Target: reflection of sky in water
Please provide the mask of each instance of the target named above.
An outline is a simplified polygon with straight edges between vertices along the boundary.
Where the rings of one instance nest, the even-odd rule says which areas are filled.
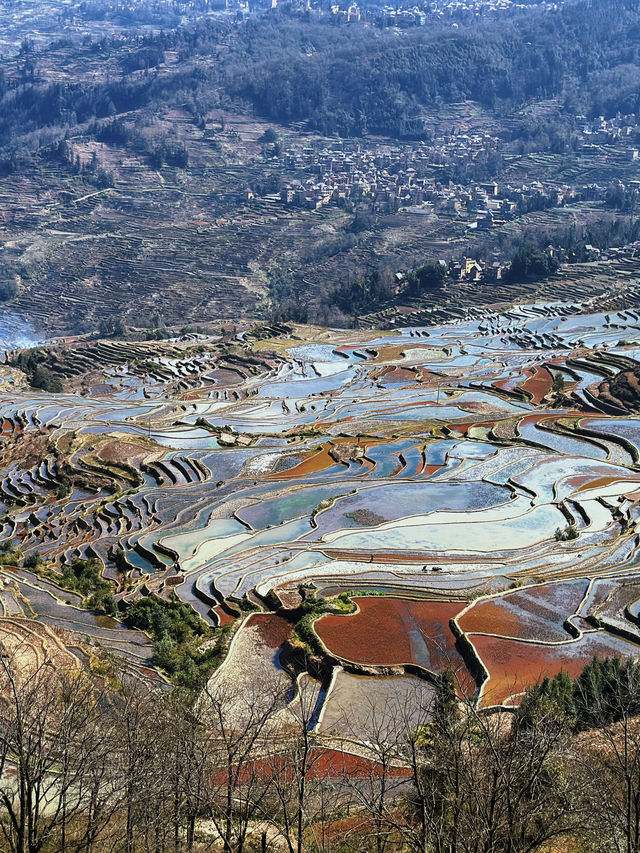
[[[452,511],[461,511],[481,509],[505,503],[511,499],[510,490],[489,483],[415,482],[404,483],[399,481],[394,483],[364,488],[358,493],[338,498],[333,507],[327,509],[316,518],[318,529],[308,538],[315,538],[333,530],[363,527],[374,527],[380,523],[409,516],[443,510]],[[363,516],[359,519],[357,512],[367,511],[378,518]]]
[[[609,473],[606,450],[579,437],[540,429],[533,418],[519,422],[520,436],[546,450],[528,450],[526,458],[492,460],[498,446],[476,441],[431,440],[415,425],[430,420],[488,423],[488,415],[520,415],[534,410],[531,404],[510,400],[469,385],[509,377],[512,386],[525,380],[524,365],[543,363],[550,355],[534,339],[536,335],[557,335],[569,347],[580,338],[590,342],[636,337],[633,317],[621,318],[618,329],[608,325],[603,314],[565,318],[544,316],[543,309],[524,308],[429,329],[423,335],[405,330],[352,344],[341,356],[331,344],[310,344],[288,349],[294,361],[245,382],[251,396],[234,400],[222,390],[180,406],[165,396],[161,383],[148,389],[150,400],[135,400],[144,390],[144,383],[122,370],[110,372],[124,388],[103,399],[30,391],[19,398],[10,393],[0,396],[0,413],[24,412],[39,424],[62,424],[85,433],[120,433],[154,439],[166,449],[197,456],[213,474],[207,484],[190,484],[188,494],[179,488],[158,489],[150,476],[147,480],[159,517],[168,519],[169,529],[128,538],[152,549],[156,537],[173,542],[194,571],[220,575],[219,587],[233,591],[243,574],[243,588],[260,579],[303,569],[310,556],[302,553],[287,563],[278,545],[296,542],[292,552],[327,534],[324,546],[349,549],[387,548],[486,552],[538,544],[545,536],[554,549],[553,532],[567,520],[550,502],[556,498],[580,496],[566,475],[602,476]],[[277,434],[299,425],[318,422],[322,436],[290,448],[296,459],[340,430],[339,421],[350,420],[349,429],[354,434],[361,423],[379,422],[380,431],[391,435],[395,422],[411,422],[413,437],[366,445],[366,460],[339,464],[325,458],[292,477],[293,483],[310,487],[283,493],[290,483],[284,477],[255,486],[277,461],[278,452],[220,448],[215,434],[195,425],[201,414],[213,424],[252,434]],[[640,448],[640,419],[584,416],[584,423],[595,431],[624,437]],[[442,377],[439,390],[430,379],[424,387],[407,377],[405,387],[392,387],[404,373],[385,375],[388,366],[408,364],[399,351],[410,352],[412,362],[429,366]],[[35,344],[32,328],[15,316],[0,313],[0,345]],[[255,482],[232,493],[245,499],[235,519],[214,517],[233,491],[215,492],[215,482],[239,476]],[[469,513],[497,506],[509,491],[498,486],[512,477],[518,485],[519,500],[527,510],[516,516],[510,504],[497,514],[473,517]],[[612,514],[590,494],[581,496],[593,525],[582,540],[604,528]],[[381,527],[376,518],[350,517],[358,509],[392,520],[423,515],[415,524]],[[309,516],[322,500],[344,494],[335,506],[317,515],[320,529],[310,529]],[[580,372],[579,388],[601,379],[586,361]],[[394,476],[395,483],[362,488],[358,495],[345,496],[356,485]],[[394,347],[383,362],[372,362],[370,350]],[[131,552],[131,561],[145,572],[150,568],[145,557]],[[81,495],[75,491],[65,513],[79,512]],[[38,484],[27,475],[16,486],[38,491]],[[265,459],[256,461],[242,474],[244,462],[262,454]],[[443,470],[422,472],[425,461],[428,466],[448,466]],[[425,517],[433,513],[457,513],[451,518]],[[122,513],[134,524],[136,515],[124,507]],[[465,477],[460,483],[446,483],[444,477]],[[547,453],[552,458],[544,464],[532,465]],[[414,484],[401,478],[431,477]],[[531,565],[536,570],[541,557],[533,555]],[[521,495],[523,485],[537,496]],[[459,388],[449,396],[444,388]]]
[[[627,419],[609,419],[605,420],[601,419],[585,419],[583,422],[585,426],[597,432],[602,432],[605,438],[609,433],[627,440],[636,447],[640,451],[640,418],[636,419],[631,418]]]
[[[584,440],[538,428],[534,422],[530,421],[518,424],[518,432],[525,439],[544,446],[562,453],[579,456],[585,456],[597,459],[606,459],[607,455],[606,449]]]
[[[335,352],[335,345],[313,344],[290,347],[288,351],[293,358],[302,360],[306,362],[344,362],[345,358]]]

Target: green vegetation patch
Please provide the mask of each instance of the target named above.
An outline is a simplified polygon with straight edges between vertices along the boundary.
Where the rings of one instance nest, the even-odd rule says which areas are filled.
[[[552,717],[577,732],[604,726],[640,714],[640,662],[632,657],[624,661],[618,656],[602,659],[595,657],[586,665],[580,675],[573,681],[567,673],[561,672],[552,678],[546,677],[539,683],[527,689],[517,713],[518,720],[525,725],[535,726],[540,719]]]
[[[0,564],[11,566],[18,566],[22,558],[22,553],[11,538],[4,541],[0,546]]]
[[[50,580],[62,588],[79,593],[83,599],[84,606],[88,609],[114,616],[117,612],[117,607],[113,592],[113,584],[102,577],[102,562],[95,558],[75,561],[63,567],[61,572],[45,567],[39,554],[36,552],[29,555],[24,562],[24,567],[33,570],[40,576]]]
[[[174,598],[166,600],[153,596],[147,596],[129,604],[122,604],[127,622],[130,626],[144,631],[152,637],[154,650],[152,664],[161,669],[178,685],[191,688],[202,687],[222,660],[226,644],[220,641],[227,634],[227,630],[210,628],[188,605]]]
[[[350,593],[342,592],[337,597],[329,599],[321,599],[317,597],[315,591],[309,591],[307,588],[304,592],[304,599],[301,607],[303,614],[296,624],[294,631],[294,640],[301,644],[307,646],[314,654],[323,654],[324,650],[313,627],[316,620],[324,614],[350,615],[356,611],[356,606],[350,597]]]

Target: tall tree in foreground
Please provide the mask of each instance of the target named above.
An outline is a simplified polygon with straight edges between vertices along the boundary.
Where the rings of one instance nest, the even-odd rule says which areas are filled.
[[[576,727],[583,720],[589,724],[589,729],[578,737],[576,752],[576,773],[582,782],[581,789],[585,804],[585,813],[589,815],[588,827],[596,849],[605,849],[622,853],[640,853],[640,721],[638,717],[640,698],[640,663],[633,659],[623,662],[618,657],[600,661],[596,659],[587,666],[575,684]]]
[[[273,749],[273,722],[282,698],[273,684],[257,682],[249,687],[243,684],[233,685],[227,680],[213,678],[196,704],[204,735],[202,745],[206,758],[207,773],[199,810],[210,819],[222,844],[224,853],[243,853],[251,826],[263,812],[263,803],[272,778],[268,769],[269,759]]]
[[[0,830],[10,853],[39,853],[43,851],[91,851],[96,839],[109,823],[118,802],[112,779],[109,772],[110,734],[111,724],[102,707],[105,697],[78,667],[57,669],[52,661],[33,654],[33,646],[26,641],[0,653],[0,799],[6,818],[0,822]]]
[[[329,776],[320,770],[324,755],[314,726],[319,687],[312,679],[301,676],[297,682],[298,691],[295,701],[280,713],[272,732],[272,747],[269,758],[269,770],[271,784],[265,817],[272,818],[289,853],[303,853],[308,844],[317,849],[320,843],[315,829],[320,826],[320,835],[324,835],[322,817],[328,805],[321,793],[322,775]]]
[[[570,745],[570,733],[566,727],[557,725],[555,717],[541,717],[535,727],[521,725],[517,717],[509,713],[485,713],[472,702],[457,700],[453,675],[445,673],[440,679],[430,721],[416,730],[407,744],[407,757],[412,769],[412,791],[406,800],[404,826],[398,825],[405,843],[417,853],[527,853],[542,848],[545,843],[574,831],[579,822],[575,790],[564,772],[564,760]]]

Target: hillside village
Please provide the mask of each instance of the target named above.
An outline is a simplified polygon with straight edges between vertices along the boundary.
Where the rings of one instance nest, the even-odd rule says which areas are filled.
[[[368,201],[374,209],[392,212],[403,206],[433,205],[434,209],[460,214],[477,214],[475,227],[490,228],[494,219],[508,219],[520,212],[577,200],[604,200],[608,185],[589,184],[581,186],[532,180],[520,186],[489,180],[467,183],[454,181],[456,174],[466,170],[489,173],[507,152],[507,143],[489,132],[453,131],[426,141],[405,145],[377,142],[336,140],[327,142],[322,148],[301,143],[291,145],[282,151],[278,142],[267,147],[267,153],[283,166],[286,174],[295,173],[301,179],[287,182],[279,194],[282,204],[316,208],[331,204]],[[601,117],[591,121],[582,116],[577,117],[576,143],[585,155],[597,154],[602,146],[617,144],[624,147],[629,163],[639,160],[640,119],[635,115],[619,115],[609,121]],[[640,181],[631,181],[630,186],[640,187]],[[255,196],[254,190],[247,190],[247,197]]]

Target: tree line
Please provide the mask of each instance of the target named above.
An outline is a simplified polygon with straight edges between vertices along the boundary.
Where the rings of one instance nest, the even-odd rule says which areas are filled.
[[[566,676],[549,679],[527,691],[519,711],[489,714],[456,696],[459,686],[453,671],[440,676],[428,701],[423,691],[399,691],[394,700],[360,709],[359,730],[349,729],[351,717],[345,713],[340,736],[325,737],[314,730],[318,692],[312,681],[298,681],[297,698],[287,707],[281,694],[267,683],[245,684],[240,677],[210,681],[201,692],[172,691],[132,677],[100,676],[34,656],[30,647],[4,638],[0,666],[0,849],[18,853],[123,851],[148,853],[277,851],[331,853],[529,853],[563,849],[636,853],[640,848],[640,730],[638,719],[640,684],[639,662],[594,661],[574,683]],[[584,698],[582,723],[578,724],[578,697]]]

